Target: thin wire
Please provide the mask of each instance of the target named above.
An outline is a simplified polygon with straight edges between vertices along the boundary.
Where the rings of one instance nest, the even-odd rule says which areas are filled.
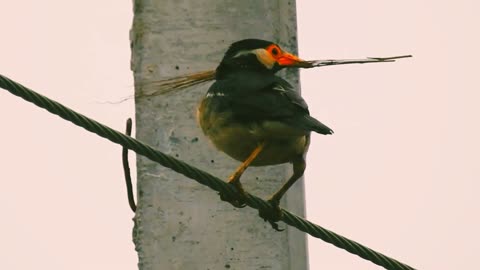
[[[133,212],[136,212],[136,206],[134,196],[133,187],[131,177],[130,168],[128,158],[128,148],[123,146],[122,151],[122,161],[124,172],[125,181],[127,189],[127,193],[128,201],[130,207]],[[128,117],[126,124],[126,130],[125,134],[128,136],[132,135],[131,134],[132,128],[132,119]]]
[[[57,102],[37,93],[0,74],[0,87],[56,115],[102,137],[127,148],[181,174],[228,196],[236,196],[236,191],[233,187],[220,179],[208,173],[191,166],[184,162],[158,151],[147,145],[137,140],[112,129],[96,121],[74,111]],[[319,226],[293,214],[282,208],[282,221],[300,230],[323,240],[360,257],[376,264],[390,270],[402,270],[406,269],[410,270],[414,268],[382,254],[351,240]],[[246,194],[245,203],[251,207],[263,211],[272,211],[274,210],[269,203],[253,195]]]

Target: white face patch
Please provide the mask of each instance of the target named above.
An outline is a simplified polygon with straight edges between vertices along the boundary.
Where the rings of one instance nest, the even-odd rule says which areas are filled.
[[[256,55],[258,60],[267,68],[272,69],[276,62],[276,61],[271,55],[269,52],[262,48],[259,49],[241,51],[234,56],[234,58],[249,54],[254,54]]]
[[[272,57],[270,53],[264,49],[256,49],[252,51],[256,54],[258,60],[266,67],[269,69],[272,69],[276,62],[276,60]]]
[[[243,50],[245,51],[241,51],[237,53],[237,54],[232,57],[235,58],[236,58],[241,56],[250,54],[254,54],[254,52],[250,50]]]

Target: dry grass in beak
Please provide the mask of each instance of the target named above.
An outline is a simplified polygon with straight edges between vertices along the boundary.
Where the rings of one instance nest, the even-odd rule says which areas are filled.
[[[139,93],[135,95],[135,98],[151,97],[166,94],[174,91],[178,91],[195,85],[214,80],[215,76],[215,70],[211,70],[170,78],[164,80],[148,82],[143,82],[135,85],[140,89]]]
[[[187,75],[170,78],[164,80],[149,82],[143,82],[137,85],[139,93],[135,95],[135,98],[153,97],[156,96],[174,92],[185,89],[192,86],[211,81],[215,79],[215,70],[208,70]],[[300,60],[295,65],[296,67],[305,68],[310,68],[328,66],[336,65],[353,64],[378,63],[389,62],[395,62],[396,59],[407,58],[412,57],[412,55],[401,55],[403,56],[383,57],[369,57],[362,59],[340,59],[336,60],[334,59],[320,60],[306,61]],[[130,99],[133,97],[128,97],[117,102],[109,102],[112,103],[120,103]]]
[[[388,62],[395,62],[396,59],[407,58],[412,57],[412,55],[401,55],[403,56],[383,57],[368,57],[364,59],[349,59],[333,60],[335,59],[327,60],[322,60],[304,61],[308,63],[309,64],[302,67],[306,68],[310,68],[326,66],[334,65],[353,64],[377,63]]]

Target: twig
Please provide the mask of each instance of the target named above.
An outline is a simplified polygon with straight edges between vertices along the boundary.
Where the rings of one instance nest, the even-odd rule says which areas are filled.
[[[337,60],[333,59],[308,61],[311,65],[311,66],[305,68],[310,68],[328,66],[336,65],[353,64],[377,63],[388,62],[395,62],[396,59],[407,58],[412,57],[412,55],[401,55],[403,56],[383,57],[368,57],[364,59],[343,59]]]

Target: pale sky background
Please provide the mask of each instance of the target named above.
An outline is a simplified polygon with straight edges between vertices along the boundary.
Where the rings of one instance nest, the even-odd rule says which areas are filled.
[[[297,1],[300,56],[305,59],[351,58],[413,54],[414,58],[391,64],[352,65],[308,70],[301,73],[303,94],[310,106],[312,114],[336,130],[332,137],[314,135],[306,172],[307,214],[309,219],[325,227],[420,269],[477,269],[480,237],[479,160],[480,147],[478,63],[480,59],[478,1],[407,0],[403,1],[305,1]],[[133,215],[127,204],[120,159],[120,147],[68,123],[2,90],[0,94],[0,150],[1,185],[0,192],[0,269],[137,269],[137,257],[131,238]],[[133,93],[130,63],[129,33],[133,15],[130,1],[42,1],[24,0],[1,4],[0,73],[103,123],[123,132],[125,119],[134,115],[133,100],[117,105],[101,104],[106,100],[115,100]],[[309,238],[311,269],[383,269],[318,239]]]

